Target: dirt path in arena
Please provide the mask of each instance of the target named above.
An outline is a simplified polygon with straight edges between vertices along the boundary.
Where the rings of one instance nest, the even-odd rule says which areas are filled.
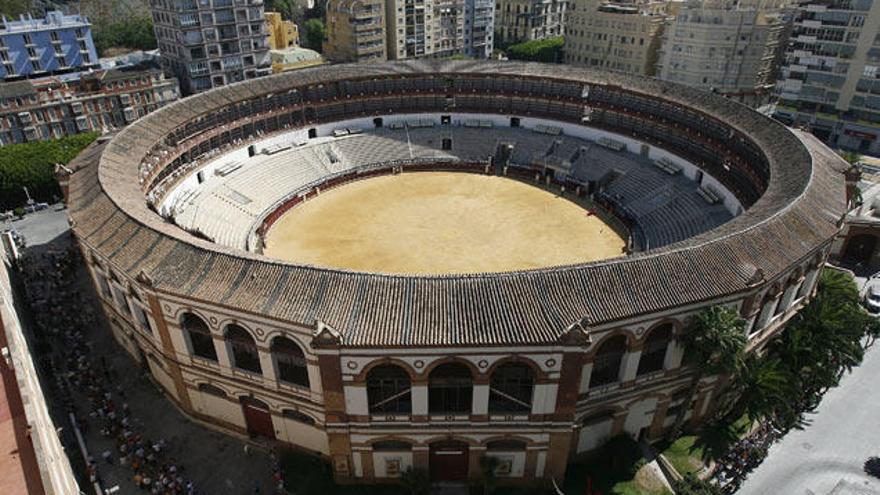
[[[420,172],[367,179],[336,188],[294,208],[276,221],[267,236],[266,256],[320,266],[389,273],[436,274],[492,272],[527,269],[582,262],[621,256],[625,241],[607,225],[574,202],[539,188],[508,178],[449,172]]]

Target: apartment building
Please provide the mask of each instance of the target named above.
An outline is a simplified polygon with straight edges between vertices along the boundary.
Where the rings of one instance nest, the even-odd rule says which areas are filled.
[[[348,0],[330,0],[327,13],[327,39],[324,44],[325,56],[334,61],[393,60],[424,57],[441,57],[461,55],[479,58],[490,57],[494,43],[494,0],[390,0],[384,1],[368,0],[364,2]]]
[[[0,145],[58,138],[83,132],[104,132],[125,126],[151,112],[179,98],[180,94],[177,79],[165,77],[159,65],[148,62],[137,65],[85,72],[76,75],[56,76],[34,79],[28,79],[0,84]]]
[[[791,26],[790,15],[780,8],[780,4],[763,3],[759,5],[725,0],[694,1],[684,4],[665,29],[658,59],[657,77],[663,79],[718,92],[754,106],[767,102],[772,94]]]
[[[154,29],[165,70],[179,78],[184,93],[190,94],[216,87],[257,77],[271,73],[267,27],[264,15],[263,0],[150,0]]]
[[[789,124],[806,127],[830,145],[880,157],[880,53],[880,3],[869,0],[830,0],[826,1],[806,1],[798,6],[791,39],[778,85],[779,101],[774,116]]]
[[[28,15],[12,21],[3,16],[0,25],[0,78],[5,81],[72,72],[97,66],[98,58],[91,34],[91,26],[86,16],[74,15],[66,15],[58,11],[49,11],[44,18],[36,19]]]
[[[565,15],[565,40],[564,61],[573,65],[605,68],[639,75],[650,76],[654,75],[661,38],[670,10],[670,3],[653,1],[635,4],[603,3],[596,0],[572,0]]]
[[[565,16],[568,0],[498,0],[496,4],[496,16],[495,29],[501,43],[514,43],[560,36],[565,33]]]
[[[323,49],[325,57],[334,62],[370,61],[383,61],[387,59],[385,32],[385,2],[381,0],[327,0],[326,23],[327,38],[324,42]]]

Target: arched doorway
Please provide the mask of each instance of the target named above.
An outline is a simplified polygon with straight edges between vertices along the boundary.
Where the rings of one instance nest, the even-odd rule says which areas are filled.
[[[852,263],[869,263],[877,245],[877,236],[870,234],[859,234],[851,237],[848,242],[843,257],[845,261]]]
[[[466,480],[468,476],[469,460],[469,447],[466,443],[452,440],[431,443],[429,453],[429,468],[432,481],[461,481]]]
[[[240,398],[247,430],[250,435],[261,436],[271,440],[275,439],[274,427],[268,405],[261,401],[253,398],[245,396]]]

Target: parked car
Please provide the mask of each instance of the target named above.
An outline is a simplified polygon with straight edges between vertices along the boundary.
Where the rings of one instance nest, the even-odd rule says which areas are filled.
[[[43,210],[48,208],[48,203],[43,202],[39,202],[25,207],[25,211],[28,213],[32,213]]]
[[[864,299],[864,304],[867,309],[870,313],[876,314],[880,314],[880,285],[874,285],[870,286],[866,292]]]

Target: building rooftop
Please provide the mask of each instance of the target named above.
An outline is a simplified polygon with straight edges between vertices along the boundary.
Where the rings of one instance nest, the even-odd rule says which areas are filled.
[[[0,24],[0,35],[16,33],[25,33],[40,30],[49,30],[64,27],[68,27],[89,26],[90,24],[86,16],[78,15],[66,15],[59,11],[51,11],[47,13],[45,18],[34,18],[29,14],[23,15],[18,19],[9,19],[4,15]]]
[[[806,262],[837,233],[845,208],[843,171],[849,166],[809,134],[793,131],[741,105],[712,94],[661,81],[575,67],[517,63],[421,60],[396,63],[321,66],[224,87],[164,107],[118,133],[111,141],[93,145],[71,163],[70,206],[73,228],[86,249],[94,249],[114,267],[162,292],[223,304],[227,307],[312,327],[319,319],[343,346],[408,346],[546,344],[562,342],[590,326],[604,325],[669,308],[705,303],[773,281],[793,265]],[[170,223],[148,208],[137,178],[139,163],[153,146],[177,128],[236,102],[327,82],[379,78],[392,80],[423,76],[554,81],[615,92],[649,96],[711,117],[749,138],[767,158],[770,178],[765,191],[744,213],[716,229],[669,246],[606,261],[535,270],[489,274],[405,276],[321,268],[277,261],[257,254],[229,248],[201,239]]]

